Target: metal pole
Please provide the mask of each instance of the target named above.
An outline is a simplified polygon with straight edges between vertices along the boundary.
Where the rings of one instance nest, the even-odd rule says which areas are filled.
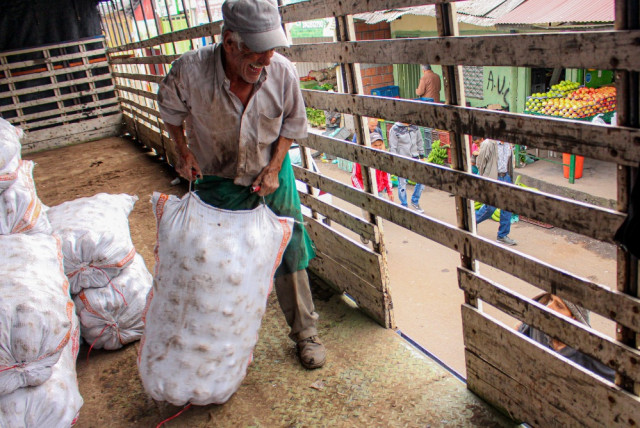
[[[143,18],[147,34],[147,39],[151,38],[152,37],[150,32],[148,24],[144,6],[146,0],[142,0],[141,3],[141,11]]]
[[[158,16],[156,12],[156,1],[154,0],[150,0],[151,2],[155,25],[156,25],[157,33],[159,35],[164,32],[161,31],[161,27],[159,24],[159,20]],[[164,45],[159,45],[160,48],[162,53],[166,55],[167,53],[166,49],[162,49]],[[177,51],[175,43],[176,42],[172,42],[173,50],[174,53],[178,52]],[[163,64],[163,68],[165,75],[167,71],[167,68],[166,64]]]
[[[123,32],[123,27],[122,29],[121,24],[117,19],[117,13],[113,0],[110,0],[109,3],[111,6],[114,25],[119,31],[120,33],[120,37],[118,41],[117,46],[119,46],[125,44],[125,40]]]
[[[212,18],[210,9],[209,2],[208,0],[204,0],[205,5],[207,13],[209,23],[213,22],[212,21]]]
[[[118,9],[115,0],[111,0],[112,3],[115,11],[116,11],[117,15],[117,19],[120,21],[120,25],[125,36],[123,40],[124,43],[127,43],[127,38],[128,36],[128,41],[129,43],[133,42],[133,38],[132,40],[130,33],[129,35],[129,28],[127,23],[126,16],[125,16],[124,20],[123,20],[119,10]]]
[[[181,1],[183,8],[183,12],[185,17],[185,21],[187,25],[188,28],[191,28],[190,21],[189,21],[187,8],[186,8],[184,0],[181,0]],[[189,39],[191,50],[195,49],[194,48],[193,40],[191,39]]]

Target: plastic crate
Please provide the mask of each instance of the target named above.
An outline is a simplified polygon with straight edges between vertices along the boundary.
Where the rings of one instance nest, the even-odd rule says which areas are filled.
[[[337,158],[338,162],[338,168],[347,172],[350,173],[352,172],[353,165],[352,161],[340,158]]]
[[[393,86],[386,86],[374,89],[371,90],[371,95],[387,97],[392,97],[399,98],[399,86],[391,85]]]

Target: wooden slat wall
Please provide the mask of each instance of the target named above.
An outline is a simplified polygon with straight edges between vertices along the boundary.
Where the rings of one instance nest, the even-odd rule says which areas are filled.
[[[97,139],[119,134],[122,124],[122,115],[108,63],[103,38],[92,38],[79,41],[0,53],[0,116],[26,131],[22,143],[24,153],[48,149]]]
[[[480,275],[469,262],[459,268],[459,284],[470,302],[483,301],[573,347],[617,371],[622,389],[563,359],[467,304],[462,307],[469,388],[517,419],[535,426],[625,426],[640,424],[640,406],[632,384],[640,381],[638,344],[629,338],[640,333],[640,300],[637,295],[637,275],[621,275],[616,290],[476,235],[470,230],[410,211],[386,200],[302,168],[295,168],[296,177],[300,180],[451,249],[472,260],[485,263],[616,322],[626,334],[623,342],[556,314],[536,302]],[[436,3],[442,37],[294,45],[280,51],[294,62],[405,64],[438,64],[449,67],[456,85],[454,67],[462,65],[613,69],[636,85],[640,68],[639,31],[632,26],[621,26],[617,31],[520,34],[460,37],[446,27],[454,1],[371,0],[367,2],[335,0],[312,0],[280,7],[284,22],[348,15],[361,12]],[[349,115],[378,117],[466,134],[494,138],[539,149],[578,154],[617,164],[629,172],[619,182],[628,183],[640,161],[640,134],[637,116],[621,122],[626,126],[609,127],[574,121],[406,100],[360,95],[356,93],[332,93],[304,90],[306,106],[324,110],[333,109]],[[489,180],[460,170],[427,164],[311,133],[302,146],[407,177],[431,187],[455,194],[459,212],[473,198],[611,244],[614,234],[625,217],[629,186],[622,183],[619,210],[611,210]],[[190,38],[221,33],[218,22],[108,49],[129,131],[168,158],[171,145],[157,111],[155,91],[159,77],[149,71],[154,64],[165,67],[178,56],[162,47]],[[389,322],[389,313],[382,310],[391,298],[380,283],[385,267],[378,254],[314,218],[305,219],[319,251],[311,267],[342,291],[346,291],[375,319],[384,324]],[[315,212],[372,241],[380,232],[375,224],[328,205],[305,193],[300,200]],[[162,55],[148,57],[139,49],[160,46]],[[634,92],[623,102],[637,105],[639,95]],[[623,5],[637,0],[616,0],[617,10],[627,10]],[[621,264],[627,271],[630,263],[637,268],[637,259]],[[344,20],[338,27],[344,33]]]

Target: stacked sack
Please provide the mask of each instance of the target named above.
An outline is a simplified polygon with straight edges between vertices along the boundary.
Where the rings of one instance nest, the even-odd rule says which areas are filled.
[[[57,237],[43,233],[0,235],[0,257],[3,261],[0,265],[0,427],[69,427],[75,422],[83,401],[78,389],[75,364],[78,351],[78,320],[68,290],[68,282],[63,270],[60,241]]]
[[[55,233],[61,237],[65,272],[68,278],[77,313],[80,318],[81,336],[94,348],[112,350],[117,349],[140,338],[143,330],[142,314],[148,293],[152,285],[152,278],[142,257],[136,253],[130,234],[128,218],[138,198],[127,194],[112,194],[100,193],[94,196],[68,201],[48,209],[47,214]]]
[[[20,139],[23,131],[13,126],[5,120],[0,117],[0,236],[15,233],[51,233],[51,228],[46,216],[43,212],[43,205],[37,196],[33,176],[34,162],[21,160],[21,148]]]
[[[68,426],[73,424],[83,403],[78,387],[75,365],[78,348],[78,321],[68,289],[68,282],[63,270],[60,240],[51,234],[51,228],[41,202],[37,196],[32,174],[34,163],[22,160],[20,140],[23,132],[0,117],[0,261],[0,363],[0,425],[13,427]]]

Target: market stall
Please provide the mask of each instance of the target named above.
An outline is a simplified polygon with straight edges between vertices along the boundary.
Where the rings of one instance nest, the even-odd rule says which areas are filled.
[[[541,93],[534,93],[527,98],[525,105],[525,113],[535,115],[593,122],[603,124],[615,124],[616,100],[616,88],[611,83],[597,88],[584,86],[577,82],[566,80],[552,86],[549,91]],[[573,184],[574,180],[582,177],[584,157],[575,154],[563,153],[562,162],[564,176]],[[520,145],[516,150],[516,159],[518,164],[532,161],[537,158],[524,151]]]

